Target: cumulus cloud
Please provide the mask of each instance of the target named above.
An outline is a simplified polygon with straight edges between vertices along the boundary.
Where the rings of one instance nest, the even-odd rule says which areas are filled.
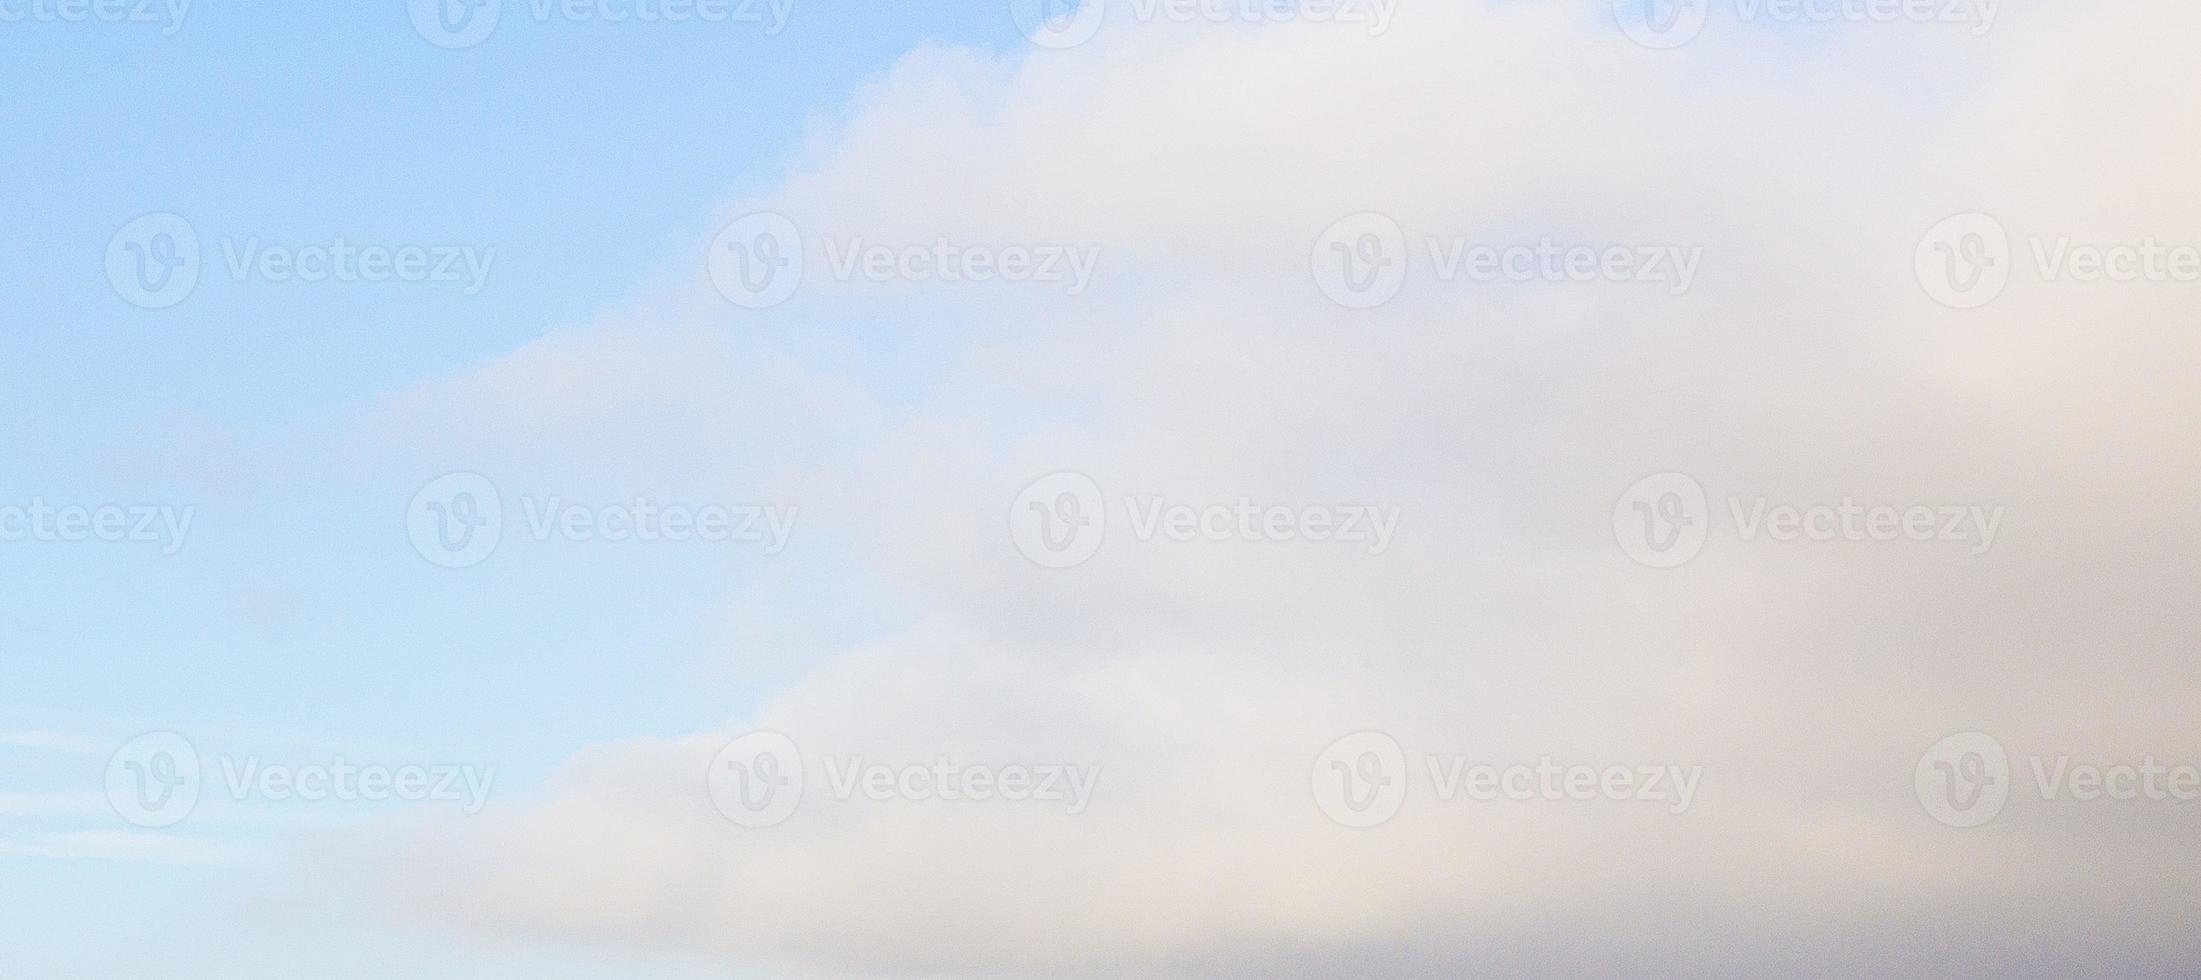
[[[1911,785],[1919,754],[1953,730],[1992,731],[2018,756],[2201,762],[2191,715],[2196,392],[2191,285],[2014,281],[1983,311],[1934,304],[1911,269],[1920,235],[1950,213],[1989,211],[2018,237],[2201,242],[2201,207],[2192,196],[2196,10],[2150,1],[2106,9],[2006,10],[1986,38],[1924,25],[1838,24],[1783,31],[1729,24],[1676,51],[1649,51],[1570,3],[1412,5],[1381,37],[1321,24],[1120,24],[1072,51],[919,50],[857,97],[779,187],[726,209],[788,214],[817,242],[1096,245],[1104,258],[1091,295],[816,281],[775,320],[675,301],[675,322],[559,333],[478,372],[402,395],[377,420],[396,431],[459,404],[483,441],[557,448],[575,431],[653,466],[767,453],[776,482],[917,614],[914,627],[826,664],[717,732],[609,744],[580,755],[530,803],[396,829],[375,845],[376,887],[397,906],[466,930],[698,950],[819,976],[1361,976],[1653,974],[2032,975],[2193,969],[2190,807],[2016,799],[1992,827],[1961,832],[1929,819]],[[1682,569],[1646,570],[1615,545],[1612,510],[1634,480],[1666,470],[1692,474],[1724,527],[1733,500],[2000,507],[2004,522],[1986,555],[1940,542],[1740,542],[1728,528]],[[1047,570],[1021,556],[1004,516],[1033,478],[1066,469],[1091,475],[1119,523],[1130,500],[1395,507],[1397,534],[1381,553],[1337,543],[1141,540],[1117,522],[1090,563]],[[1703,272],[1683,296],[1634,284],[1434,282],[1423,242],[1462,236],[1477,243],[1702,246]],[[1097,766],[1090,808],[833,798],[820,759]],[[1435,801],[1425,756],[1702,769],[1686,811],[1647,801]],[[884,301],[945,323],[912,399],[883,399],[818,364],[835,312]],[[1310,794],[1310,770],[1333,739],[1366,729],[1389,733],[1412,759],[1412,791],[1396,818],[1368,830],[1339,827]],[[1308,276],[1309,252],[1332,221],[1371,210],[1396,220],[1415,257],[1399,297],[1372,312],[1341,309]],[[706,776],[730,736],[782,732],[809,761],[803,807],[777,827],[737,828],[715,810]]]

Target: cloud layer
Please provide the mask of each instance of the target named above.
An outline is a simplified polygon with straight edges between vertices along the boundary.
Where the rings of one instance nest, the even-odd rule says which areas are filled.
[[[1911,781],[1919,755],[1950,731],[1991,731],[2018,757],[2201,762],[2191,666],[2197,346],[2190,285],[2042,282],[2024,266],[1997,303],[1961,313],[1932,302],[1912,273],[1920,234],[1954,212],[1990,212],[2019,239],[2198,242],[2195,9],[2170,2],[2004,12],[1986,38],[1937,24],[1714,25],[1686,48],[1652,52],[1571,4],[1413,5],[1380,37],[1334,25],[1119,23],[1070,51],[919,50],[856,99],[777,189],[726,209],[787,214],[812,241],[1100,248],[1093,290],[835,282],[815,267],[798,301],[765,315],[711,305],[704,280],[633,320],[557,334],[477,373],[394,398],[376,422],[395,430],[454,405],[482,444],[632,454],[633,462],[770,483],[914,615],[911,629],[866,649],[787,651],[821,667],[716,733],[608,744],[581,755],[533,803],[395,829],[375,846],[377,889],[424,919],[480,932],[694,949],[818,976],[1764,975],[2139,975],[2197,968],[2191,805],[2027,800],[1984,829],[1952,830],[1923,813]],[[1103,774],[1090,806],[832,798],[819,759],[1094,766]],[[1703,270],[1682,296],[1634,282],[1437,282],[1424,243],[1564,244],[1703,247]],[[2007,517],[1987,554],[1940,542],[1740,541],[1727,504],[1777,502],[2002,507]],[[1381,553],[1340,543],[1139,540],[1123,507],[1150,501],[1396,507],[1400,526]],[[1702,767],[1703,783],[1686,812],[1638,800],[1434,800],[1427,756],[1483,762]],[[787,734],[810,762],[803,808],[778,827],[744,830],[716,812],[705,776],[728,737],[755,729]],[[1666,470],[1691,474],[1710,494],[1715,530],[1703,556],[1675,570],[1644,569],[1614,543],[1613,508],[1633,482]],[[1330,303],[1308,273],[1310,252],[1333,221],[1369,210],[1396,220],[1415,259],[1395,300],[1361,313]],[[1004,515],[1032,479],[1066,469],[1093,477],[1112,520],[1094,560],[1067,570],[1026,561]],[[1341,828],[1310,794],[1310,771],[1334,739],[1368,729],[1392,736],[1413,765],[1406,805],[1378,828]],[[830,369],[833,332],[881,305],[906,310],[915,396],[889,399]]]

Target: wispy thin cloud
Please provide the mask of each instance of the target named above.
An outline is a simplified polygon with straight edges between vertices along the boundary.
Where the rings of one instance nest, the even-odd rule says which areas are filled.
[[[106,751],[111,751],[112,747],[96,739],[63,733],[43,730],[23,730],[19,731],[0,731],[0,749],[40,750],[78,754],[96,754]]]
[[[84,860],[141,862],[178,865],[197,865],[242,863],[256,859],[258,852],[250,847],[227,842],[164,833],[113,831],[77,831],[0,838],[0,855],[68,861]]]

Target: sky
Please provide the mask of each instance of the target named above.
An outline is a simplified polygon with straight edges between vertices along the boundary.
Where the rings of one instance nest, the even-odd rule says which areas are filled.
[[[2201,970],[2194,585],[2201,144],[2191,4],[1697,2],[859,3],[639,0],[106,5],[0,0],[0,814],[0,974],[30,976],[910,977],[2183,976]]]

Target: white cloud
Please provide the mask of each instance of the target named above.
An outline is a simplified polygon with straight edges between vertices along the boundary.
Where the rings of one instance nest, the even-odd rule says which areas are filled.
[[[776,448],[833,438],[782,484],[928,615],[910,634],[843,656],[726,728],[784,731],[810,752],[890,761],[1093,762],[1106,774],[1089,813],[812,799],[783,827],[743,832],[713,813],[702,776],[726,734],[611,744],[577,757],[538,802],[463,822],[416,824],[378,846],[384,890],[424,917],[484,931],[706,949],[818,974],[1223,976],[1822,972],[2008,976],[2197,962],[2183,810],[2023,801],[1991,829],[1956,833],[1924,817],[1909,785],[1917,755],[1950,730],[1991,730],[2018,752],[2201,761],[2190,658],[2196,396],[2191,298],[2182,289],[2018,282],[1983,313],[1936,307],[1910,278],[1916,238],[1946,214],[1979,208],[2028,233],[2201,241],[2194,173],[2192,8],[2150,1],[2109,9],[2005,10],[1989,38],[1887,25],[1708,34],[1684,50],[1651,53],[1562,4],[1418,5],[1380,39],[1303,23],[1260,30],[1134,26],[1067,53],[918,52],[871,89],[782,188],[758,200],[822,236],[1102,245],[1098,287],[1084,302],[989,297],[916,404],[888,408],[788,359],[763,392],[718,374],[747,325],[577,332],[548,339],[474,375],[405,395],[390,425],[468,404],[486,439],[553,449],[676,415],[690,427],[607,441],[649,466],[752,432]],[[1329,221],[1383,210],[1416,242],[1427,235],[1705,245],[1700,283],[1678,299],[1624,285],[1487,287],[1418,282],[1374,314],[1333,307],[1306,276],[1307,251]],[[2007,505],[2010,518],[1989,556],[1914,546],[1717,542],[1685,569],[1649,574],[1614,547],[1609,513],[1631,481],[1679,468],[1715,494]],[[1065,468],[1090,472],[1109,494],[1399,505],[1405,517],[1391,551],[1110,540],[1091,565],[1056,572],[1023,561],[1003,517],[1026,480]],[[1393,823],[1356,833],[1327,822],[1308,793],[1308,766],[1332,738],[1374,727],[1418,753],[1706,767],[1688,813],[1631,805],[1442,803],[1414,797]],[[2091,938],[2051,945],[2048,926]]]

